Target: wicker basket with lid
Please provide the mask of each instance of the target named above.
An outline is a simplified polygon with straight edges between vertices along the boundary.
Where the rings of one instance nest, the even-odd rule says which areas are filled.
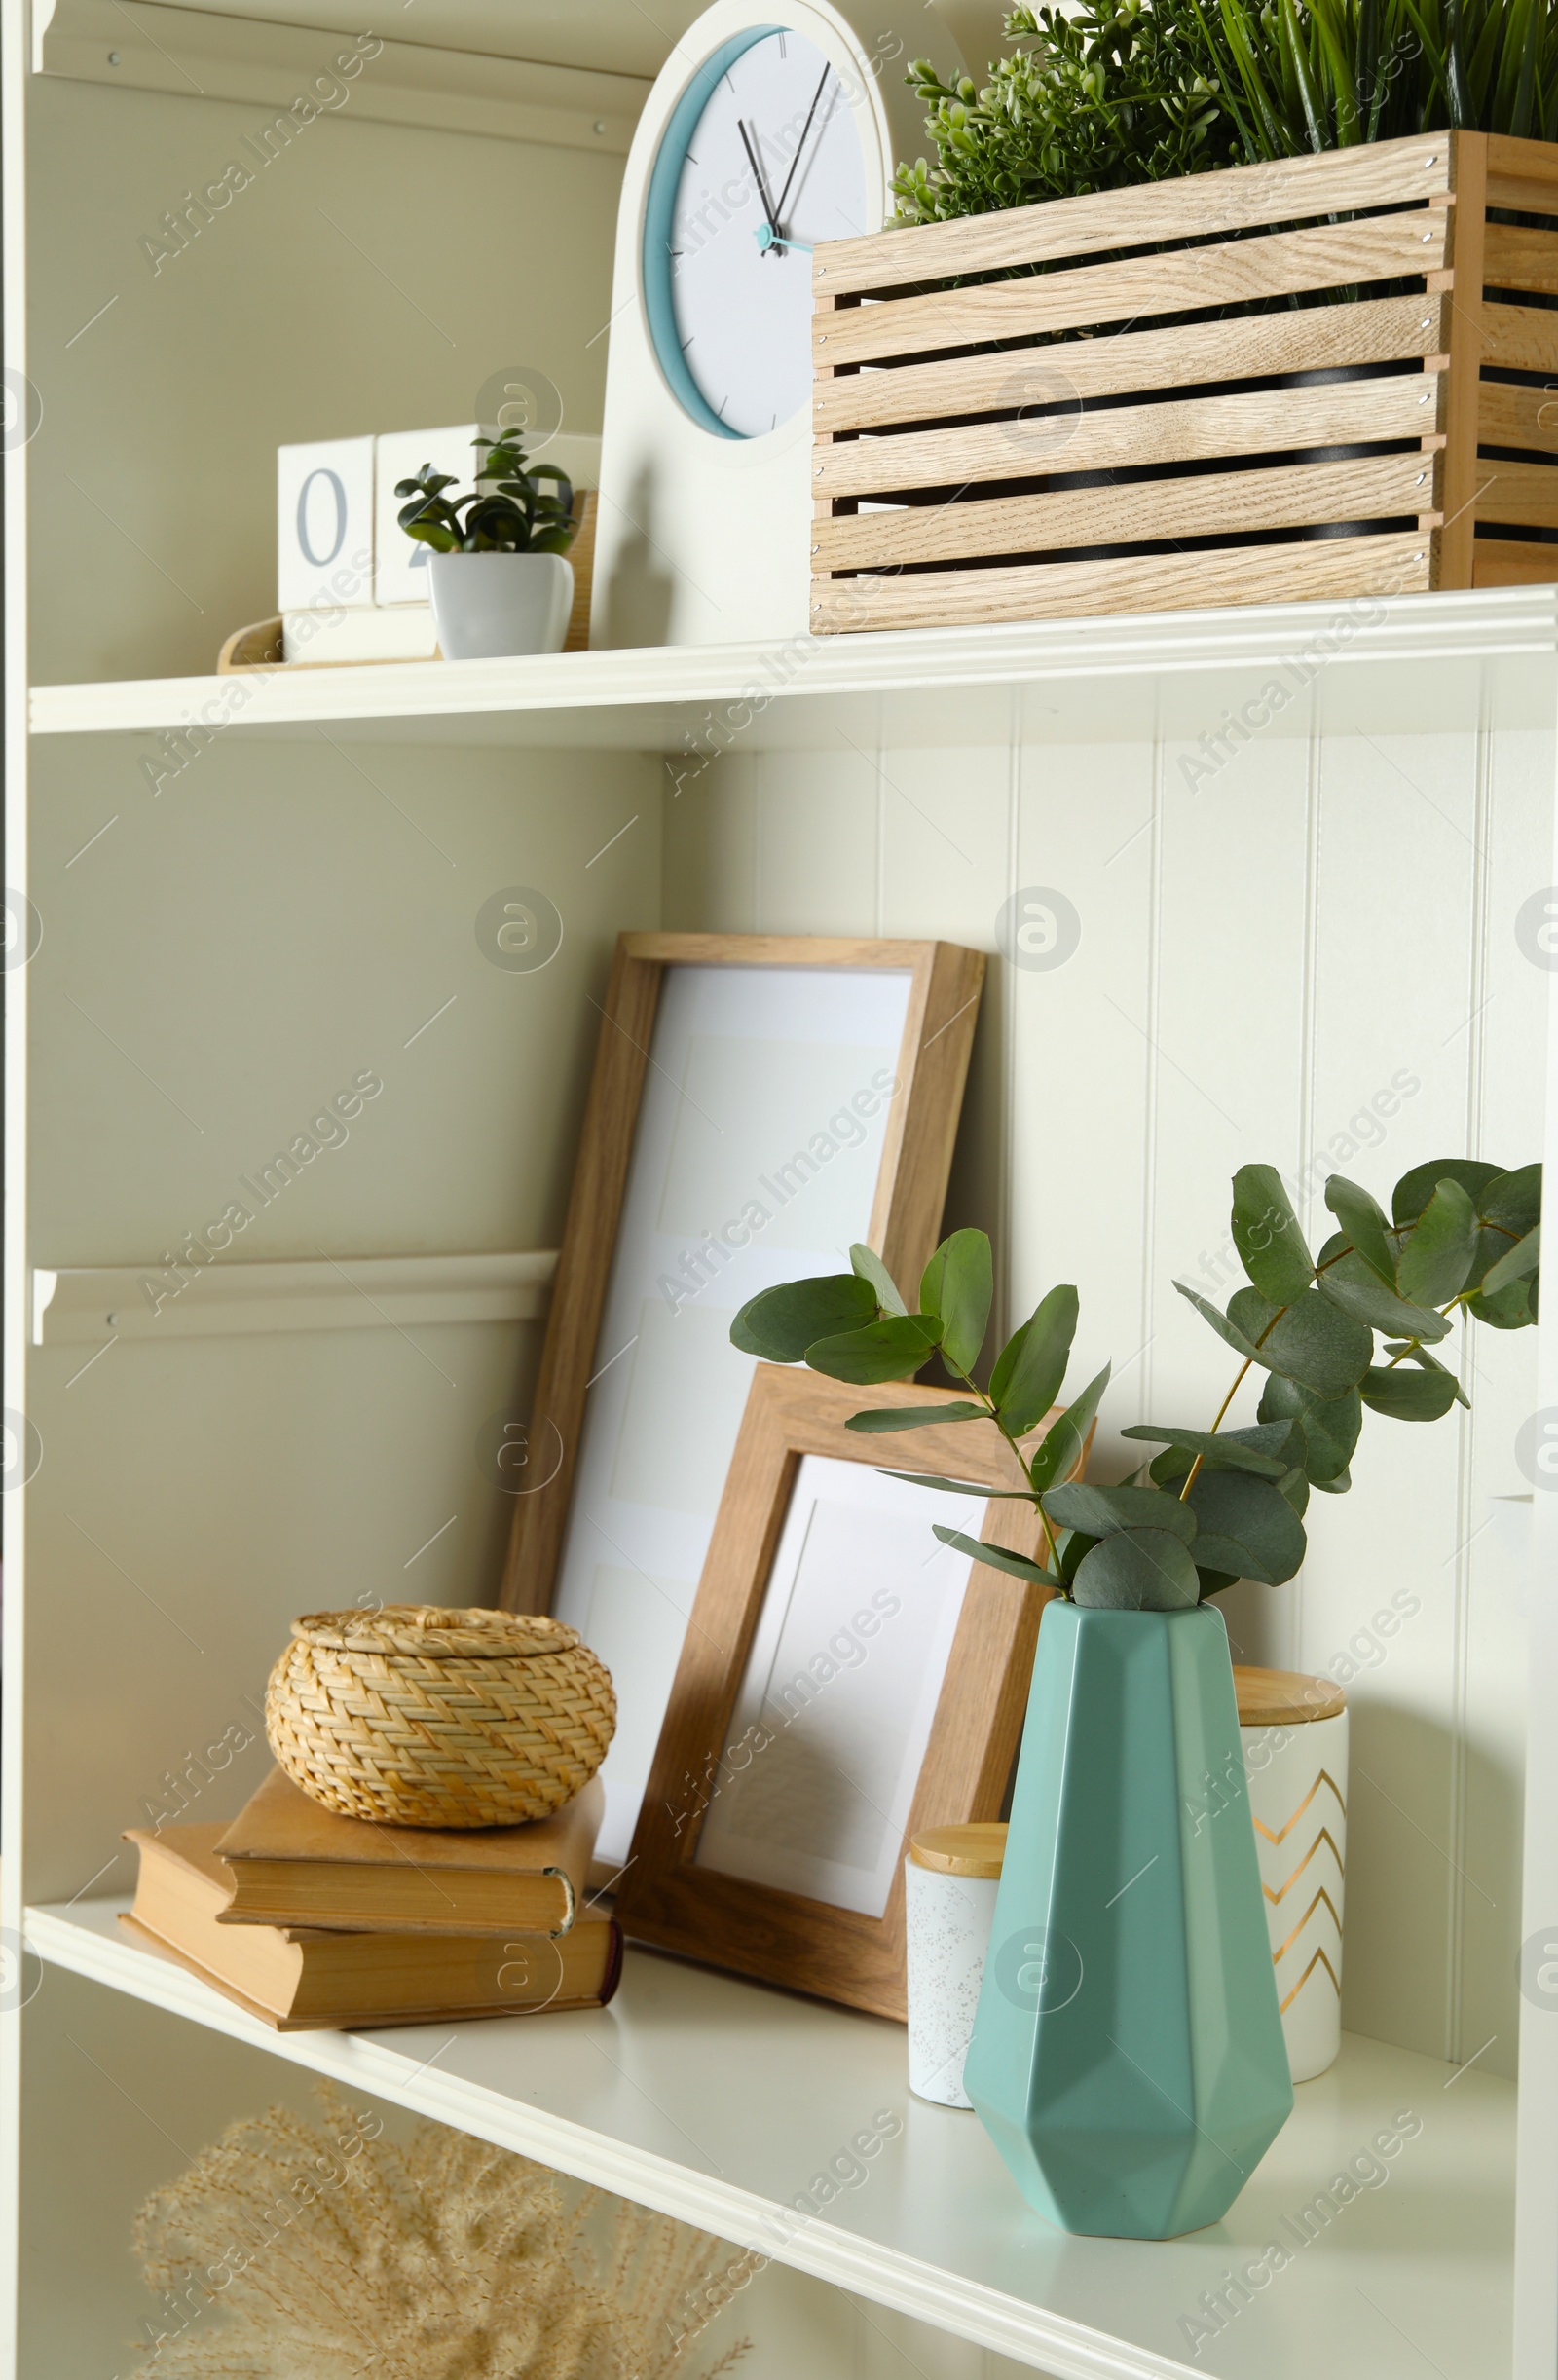
[[[272,1673],[266,1699],[267,1735],[279,1765],[311,1798],[339,1814],[406,1826],[479,1827],[520,1823],[546,1815],[578,1793],[600,1766],[615,1729],[615,1700],[609,1672],[572,1628],[550,1618],[475,1609],[388,1605],[377,1612],[348,1611],[307,1615],[293,1622],[292,1641]]]

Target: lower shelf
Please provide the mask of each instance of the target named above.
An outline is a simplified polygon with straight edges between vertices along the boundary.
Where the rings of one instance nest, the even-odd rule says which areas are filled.
[[[278,2035],[116,1925],[119,1901],[29,1911],[26,1938],[43,1958],[427,2116],[507,2147],[1066,2380],[1172,2380],[1191,2372],[1240,2380],[1492,2380],[1509,2369],[1515,2096],[1512,2085],[1354,2035],[1329,2073],[1299,2089],[1295,2113],[1222,2224],[1167,2245],[1078,2239],[1057,2232],[1025,2208],[976,2118],[909,2098],[902,2028],[630,1949],[620,1991],[608,2011],[352,2034],[324,2031]],[[1399,2143],[1387,2158],[1374,2145],[1383,2132]]]

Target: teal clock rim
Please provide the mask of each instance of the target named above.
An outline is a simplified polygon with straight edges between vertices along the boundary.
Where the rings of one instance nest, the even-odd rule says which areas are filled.
[[[678,100],[660,139],[650,176],[645,210],[641,265],[649,335],[661,373],[685,412],[697,426],[716,435],[739,441],[746,435],[721,420],[705,399],[686,365],[676,328],[669,245],[677,190],[692,135],[722,77],[752,47],[788,29],[776,22],[754,26],[723,43],[697,69]]]

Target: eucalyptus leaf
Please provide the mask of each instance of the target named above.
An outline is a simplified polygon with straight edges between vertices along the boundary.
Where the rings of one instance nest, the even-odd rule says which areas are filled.
[[[1468,1298],[1465,1311],[1477,1320],[1499,1329],[1514,1329],[1528,1326],[1536,1321],[1537,1280],[1533,1279],[1512,1283],[1490,1297],[1480,1292]]]
[[[1478,1215],[1483,1222],[1500,1228],[1521,1238],[1539,1223],[1540,1214],[1542,1168],[1539,1163],[1499,1174],[1475,1197]]]
[[[1314,1262],[1278,1171],[1268,1165],[1245,1165],[1233,1176],[1232,1235],[1244,1268],[1255,1287],[1280,1307],[1302,1294],[1314,1277]]]
[[[991,1391],[1002,1426],[1013,1437],[1021,1437],[1054,1407],[1060,1392],[1077,1324],[1079,1308],[1076,1287],[1064,1283],[1049,1291],[1020,1334],[1020,1346],[999,1386],[992,1376]]]
[[[1431,1161],[1414,1168],[1397,1182],[1392,1197],[1392,1217],[1396,1225],[1414,1222],[1428,1208],[1440,1181],[1447,1179],[1459,1185],[1475,1202],[1490,1184],[1503,1177],[1504,1169],[1481,1161],[1448,1159]]]
[[[1086,1531],[1099,1540],[1123,1530],[1167,1530],[1188,1543],[1196,1535],[1196,1519],[1189,1507],[1160,1490],[1072,1482],[1050,1490],[1042,1499],[1045,1514],[1058,1526]]]
[[[1190,1302],[1219,1336],[1241,1356],[1251,1360],[1259,1359],[1253,1343],[1240,1328],[1215,1306],[1186,1283],[1176,1281],[1172,1283],[1176,1290]],[[1239,1292],[1243,1295],[1258,1295],[1258,1291]]]
[[[1063,1580],[1068,1587],[1074,1580],[1076,1572],[1084,1558],[1099,1541],[1084,1531],[1060,1531],[1057,1541],[1058,1566]]]
[[[1401,1246],[1397,1259],[1396,1282],[1398,1293],[1409,1302],[1433,1307],[1455,1298],[1466,1283],[1476,1250],[1479,1227],[1471,1196],[1462,1184],[1448,1176],[1440,1182]]]
[[[877,1304],[885,1316],[901,1316],[907,1313],[907,1306],[881,1258],[865,1244],[857,1243],[850,1246],[851,1265],[856,1276],[868,1283],[874,1290]]]
[[[1029,1478],[1035,1491],[1042,1491],[1066,1478],[1082,1457],[1086,1439],[1112,1371],[1107,1362],[1050,1429],[1028,1462]]]
[[[1267,1451],[1263,1439],[1251,1431],[1216,1433],[1150,1425],[1135,1425],[1121,1430],[1124,1438],[1163,1443],[1170,1452],[1153,1463],[1152,1476],[1161,1480],[1184,1475],[1197,1456],[1212,1468],[1242,1469],[1274,1480],[1280,1477],[1288,1466],[1277,1453]],[[1286,1431],[1276,1433],[1285,1440]]]
[[[932,1532],[942,1543],[968,1557],[1032,1583],[1057,1587],[1063,1582],[1055,1575],[1027,1558],[1003,1548],[986,1544],[963,1532],[936,1522]]]
[[[982,1230],[966,1229],[952,1234],[938,1249],[926,1269],[921,1287],[921,1310],[940,1316],[943,1324],[941,1344],[946,1359],[964,1376],[971,1372],[983,1344],[993,1293],[993,1270],[989,1239]]]
[[[985,1501],[1011,1500],[1031,1503],[1035,1501],[1029,1491],[1018,1489],[1000,1490],[987,1487],[976,1482],[958,1480],[936,1474],[921,1474],[904,1470],[884,1469],[880,1475],[940,1492],[947,1492],[980,1498]]]
[[[1454,1382],[1454,1399],[1469,1410],[1469,1400],[1462,1390],[1456,1375],[1431,1353],[1414,1342],[1387,1342],[1385,1352],[1396,1361],[1408,1361],[1424,1370],[1443,1375]]]
[[[847,1418],[845,1428],[864,1433],[876,1434],[988,1418],[987,1409],[982,1404],[967,1399],[941,1406],[900,1408],[869,1409]]]
[[[1398,1296],[1354,1250],[1337,1257],[1319,1276],[1317,1285],[1322,1295],[1374,1330],[1405,1333],[1434,1342],[1450,1334],[1452,1323],[1429,1307],[1411,1304]]]
[[[1300,1518],[1275,1484],[1243,1473],[1201,1471],[1186,1498],[1197,1517],[1196,1560],[1266,1584],[1279,1584],[1294,1575],[1306,1555],[1306,1535]]]
[[[804,1351],[807,1365],[826,1376],[862,1386],[908,1378],[923,1366],[937,1346],[941,1326],[935,1318],[917,1315],[883,1319],[857,1329],[819,1340]]]
[[[1327,1487],[1344,1476],[1361,1430],[1362,1406],[1356,1388],[1334,1399],[1323,1398],[1295,1382],[1275,1374],[1268,1378],[1257,1410],[1260,1422],[1296,1421],[1304,1441],[1306,1470],[1312,1485]]]
[[[1275,1308],[1254,1289],[1237,1291],[1229,1303],[1229,1321],[1249,1343],[1254,1360],[1306,1386],[1321,1396],[1337,1396],[1360,1381],[1373,1354],[1373,1336],[1368,1327],[1341,1310],[1313,1287],[1281,1311]]]
[[[1325,1201],[1360,1260],[1379,1281],[1393,1292],[1395,1276],[1395,1250],[1383,1210],[1369,1193],[1339,1175],[1331,1175],[1325,1186]]]
[[[1494,1296],[1512,1283],[1521,1282],[1536,1274],[1539,1266],[1540,1226],[1538,1222],[1482,1276],[1480,1290],[1484,1296]]]
[[[1442,1418],[1456,1400],[1457,1384],[1453,1375],[1441,1371],[1429,1372],[1399,1367],[1372,1367],[1361,1385],[1361,1399],[1372,1409],[1397,1421],[1428,1422]]]
[[[1164,1529],[1132,1529],[1109,1535],[1091,1548],[1078,1566],[1072,1583],[1072,1597],[1081,1608],[1167,1611],[1194,1606],[1200,1599],[1201,1580],[1182,1538]]]
[[[731,1343],[744,1352],[777,1363],[800,1361],[808,1347],[825,1337],[872,1321],[877,1312],[877,1295],[870,1283],[854,1275],[835,1275],[784,1283],[758,1294],[740,1309],[729,1327]]]

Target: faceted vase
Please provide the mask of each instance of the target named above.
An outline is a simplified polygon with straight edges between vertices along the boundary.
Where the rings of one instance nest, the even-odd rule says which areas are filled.
[[[1043,1616],[995,1915],[964,2081],[969,2097],[1030,2206],[1068,2232],[1165,2239],[1215,2222],[1229,2208],[1292,2109],[1293,2096],[1268,1938],[1226,1631],[1214,1606],[1161,1613],[1085,1609],[1057,1600]]]

